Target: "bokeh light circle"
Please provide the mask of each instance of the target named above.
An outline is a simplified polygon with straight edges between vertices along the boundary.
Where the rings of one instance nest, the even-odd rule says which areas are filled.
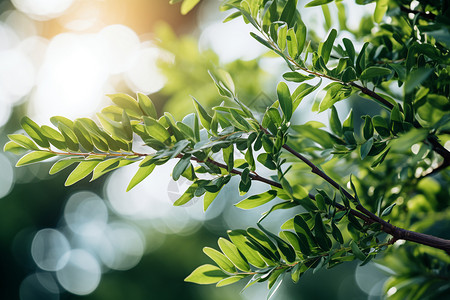
[[[20,300],[56,300],[60,299],[59,292],[54,292],[53,288],[57,285],[53,278],[49,275],[51,277],[41,277],[42,273],[38,273],[27,276],[22,282],[19,289],[19,296]],[[50,287],[50,290],[47,288]]]
[[[135,266],[139,262],[143,255],[145,250],[145,240],[142,233],[138,228],[122,222],[117,222],[110,224],[104,235],[105,239],[101,245],[100,258],[105,265],[111,269],[118,270],[127,270]]]
[[[12,0],[13,5],[19,10],[33,18],[37,20],[46,20],[54,18],[61,15],[65,11],[71,6],[74,0]]]
[[[70,251],[70,246],[68,241],[66,237],[59,231],[54,229],[47,228],[43,229],[36,233],[32,242],[31,251],[32,256],[36,264],[42,269],[48,271],[56,271],[64,267],[67,262],[66,254]]]
[[[14,171],[12,166],[9,160],[2,154],[0,154],[0,171],[1,169],[0,176],[0,198],[1,198],[7,195],[10,191],[14,182]],[[1,123],[0,121],[0,125],[1,127]],[[1,116],[0,119],[1,121]]]
[[[0,100],[0,102],[8,102],[13,103],[19,100],[30,92],[35,82],[35,69],[29,58],[20,51],[12,49],[0,52],[0,89],[4,95],[8,97],[6,100]]]
[[[104,28],[99,32],[98,37],[102,44],[103,48],[103,55],[106,60],[109,67],[109,72],[112,74],[117,74],[125,71],[132,65],[134,53],[139,50],[140,44],[139,38],[135,32],[127,26],[119,24],[111,25]]]
[[[85,295],[89,294],[95,290],[100,282],[101,274],[101,269],[97,260],[88,252],[82,249],[74,249],[67,253],[66,254],[67,262],[64,267],[56,272],[57,278],[62,287],[71,293],[79,295]]]
[[[101,198],[92,192],[83,191],[74,194],[70,197],[65,206],[64,213],[64,218],[69,228],[75,233],[83,235],[90,235],[97,236],[103,232],[107,224],[108,216],[108,210],[105,204]]]

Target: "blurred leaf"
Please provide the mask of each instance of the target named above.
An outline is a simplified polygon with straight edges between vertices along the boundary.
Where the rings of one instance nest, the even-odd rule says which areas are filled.
[[[388,9],[389,0],[377,0],[376,3],[376,5],[374,13],[374,21],[377,23],[381,23],[383,17]]]
[[[314,0],[310,2],[305,5],[305,7],[312,7],[326,4],[334,1],[332,0]]]
[[[420,87],[421,84],[433,73],[433,69],[429,68],[420,68],[422,69],[417,69],[411,72],[411,73],[408,77],[404,86],[405,92],[405,93],[409,93],[413,91],[416,88]]]

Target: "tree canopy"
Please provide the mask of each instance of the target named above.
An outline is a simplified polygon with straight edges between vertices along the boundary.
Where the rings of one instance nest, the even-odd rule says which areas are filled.
[[[300,281],[303,274],[357,260],[364,266],[373,259],[388,269],[391,277],[383,289],[391,299],[439,299],[450,294],[450,234],[449,186],[450,80],[450,7],[445,1],[355,1],[359,5],[373,5],[373,15],[363,19],[358,30],[347,28],[346,21],[349,16],[342,1],[314,0],[302,6],[294,0],[229,0],[222,3],[222,10],[231,12],[224,22],[239,18],[254,28],[250,37],[266,47],[269,54],[285,61],[285,72],[274,90],[276,95],[263,105],[251,105],[250,100],[257,98],[261,72],[256,66],[246,69],[245,63],[233,63],[223,68],[210,67],[209,74],[219,92],[214,100],[205,102],[193,93],[191,102],[196,111],[177,120],[170,112],[160,113],[148,95],[111,94],[111,104],[96,115],[98,122],[88,118],[70,120],[62,116],[50,118],[54,127],[39,125],[26,116],[20,123],[26,134],[11,134],[3,150],[22,155],[16,166],[22,166],[56,158],[49,172],[53,174],[74,166],[65,183],[69,187],[91,174],[91,181],[119,168],[138,162],[140,168],[130,180],[127,190],[131,189],[168,161],[176,160],[172,173],[172,180],[187,179],[191,184],[173,205],[182,206],[196,198],[202,198],[205,212],[226,185],[233,184],[245,198],[234,205],[240,209],[248,210],[270,203],[270,207],[252,228],[228,230],[228,237],[220,237],[216,245],[207,245],[202,251],[213,261],[196,269],[184,280],[200,284],[215,284],[219,287],[246,280],[246,287],[266,281],[270,298],[284,280]],[[322,37],[302,17],[314,6],[321,6],[327,34]],[[278,210],[294,210],[295,217],[286,219],[275,233],[264,225]],[[299,122],[295,112],[301,109],[329,115],[327,124],[311,120]],[[252,87],[241,93],[231,74],[237,76],[241,72],[248,76],[241,79]],[[200,0],[183,0],[180,11],[187,14]],[[147,152],[137,152],[136,144],[146,144]],[[252,185],[259,185],[260,193],[249,192]],[[169,75],[181,71],[176,69],[165,67]],[[309,109],[302,100],[314,98]],[[188,76],[181,84],[189,85]]]

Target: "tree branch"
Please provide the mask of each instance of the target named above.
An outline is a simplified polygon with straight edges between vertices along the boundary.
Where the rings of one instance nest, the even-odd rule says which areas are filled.
[[[430,235],[410,231],[405,229],[399,228],[387,222],[369,211],[362,205],[348,192],[335,181],[321,170],[313,163],[305,157],[291,148],[286,143],[283,148],[304,162],[311,167],[312,172],[319,176],[329,183],[338,190],[342,190],[345,196],[355,202],[358,202],[355,208],[370,219],[370,223],[378,223],[382,226],[381,230],[393,236],[394,241],[401,239],[429,246],[443,250],[450,254],[450,240],[440,238]]]
[[[434,21],[436,17],[436,15],[430,12],[424,12],[416,10],[413,10],[409,8],[402,6],[400,6],[400,10],[406,13],[419,14],[421,17]]]

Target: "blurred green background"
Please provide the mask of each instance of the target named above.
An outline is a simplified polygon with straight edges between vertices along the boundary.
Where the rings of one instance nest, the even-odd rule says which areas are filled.
[[[249,28],[240,20],[221,25],[222,16],[217,9],[219,1],[207,1],[185,17],[180,14],[178,5],[169,5],[167,0],[102,1],[98,0],[30,1],[0,1],[0,145],[5,143],[7,134],[19,131],[20,117],[28,115],[41,124],[48,124],[50,116],[61,115],[71,118],[91,116],[109,103],[104,94],[117,92],[150,94],[160,112],[169,111],[178,119],[192,109],[190,95],[194,96],[207,106],[222,101],[207,73],[208,69],[218,67],[226,68],[233,76],[240,97],[256,110],[273,97],[276,84],[284,67],[282,62],[264,55],[264,50],[248,36]],[[240,199],[234,181],[223,191],[208,212],[202,212],[201,200],[187,207],[175,208],[170,205],[183,190],[183,182],[170,182],[170,168],[159,169],[131,192],[125,194],[125,188],[137,166],[131,166],[91,183],[85,180],[69,188],[63,186],[69,170],[51,178],[48,174],[50,163],[14,168],[17,157],[0,152],[0,299],[44,299],[264,299],[267,292],[265,286],[256,284],[240,295],[243,284],[222,288],[185,283],[183,279],[197,266],[210,260],[201,252],[204,246],[216,247],[217,238],[225,235],[227,229],[244,228],[255,223],[263,209],[250,212],[239,211],[231,205]],[[273,299],[379,299],[385,276],[372,265],[359,268],[354,264],[346,264],[328,271],[305,275],[299,284],[285,283]],[[280,222],[295,211],[279,213]]]

